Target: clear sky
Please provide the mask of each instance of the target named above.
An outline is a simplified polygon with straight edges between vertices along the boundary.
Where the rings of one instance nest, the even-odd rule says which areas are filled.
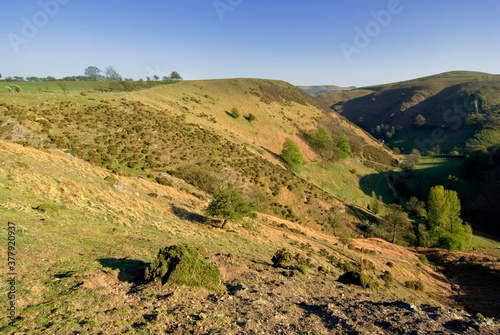
[[[332,84],[360,86],[398,81],[454,70],[469,70],[500,74],[500,0],[241,0],[0,0],[0,73],[4,76],[50,76],[82,75],[86,67],[92,65],[103,69],[111,64],[123,77],[139,78],[168,75],[175,69],[186,79],[204,79],[242,77],[281,79],[296,85]]]

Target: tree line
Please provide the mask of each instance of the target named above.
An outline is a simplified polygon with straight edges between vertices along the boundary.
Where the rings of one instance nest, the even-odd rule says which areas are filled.
[[[104,71],[95,66],[89,66],[84,71],[84,75],[71,76],[67,76],[60,78],[58,78],[51,76],[44,77],[30,76],[25,77],[21,76],[10,76],[2,79],[2,75],[0,73],[0,80],[7,82],[42,82],[65,81],[136,81],[131,78],[124,78],[111,66],[106,67]],[[172,80],[177,81],[183,79],[177,71],[172,71],[170,76],[164,76],[160,78],[157,74],[150,77],[146,77],[146,81],[159,81],[160,79],[163,81],[170,81]],[[139,79],[139,81],[143,81],[143,79]]]

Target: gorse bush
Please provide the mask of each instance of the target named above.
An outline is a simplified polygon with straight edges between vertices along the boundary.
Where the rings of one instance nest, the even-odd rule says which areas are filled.
[[[146,282],[160,280],[162,284],[169,283],[182,286],[183,285],[197,287],[203,287],[213,291],[221,291],[221,275],[218,267],[199,257],[198,251],[193,247],[187,244],[179,244],[161,248],[156,258],[149,266],[145,272],[144,278]]]
[[[292,254],[284,248],[282,248],[277,251],[274,255],[271,260],[273,264],[274,267],[279,267],[287,269],[293,268],[294,262],[294,258]]]

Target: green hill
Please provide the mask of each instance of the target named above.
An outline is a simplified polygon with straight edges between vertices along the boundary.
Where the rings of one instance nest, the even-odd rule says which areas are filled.
[[[362,238],[379,218],[365,209],[372,201],[367,188],[391,203],[392,191],[383,173],[396,169],[399,157],[367,133],[288,83],[261,79],[185,81],[133,92],[0,93],[0,212],[7,237],[10,225],[16,226],[17,328],[6,326],[7,314],[2,314],[0,331],[10,335],[20,329],[27,334],[78,334],[216,333],[326,333],[336,330],[340,332],[395,333],[417,328],[448,332],[461,329],[463,323],[480,331],[497,331],[500,326],[487,318],[484,323],[466,312],[449,308],[459,307],[491,317],[498,315],[498,292],[486,291],[498,277],[496,241],[476,237],[475,245],[485,250],[465,255],[483,260],[481,264],[462,260],[465,269],[470,263],[485,280],[477,283],[463,272],[449,276],[468,287],[458,303],[453,297],[456,292],[447,277],[428,265],[424,256],[377,238]],[[205,210],[216,194],[229,188],[255,204],[256,215],[239,222],[229,222],[223,230],[218,220],[207,216]],[[181,244],[190,245],[166,250],[184,250],[192,257],[176,272],[177,282],[142,280],[146,270],[161,248]],[[279,156],[287,137],[297,144],[304,158],[304,165],[289,169]],[[190,286],[189,263],[213,275],[207,289],[199,273]],[[438,263],[463,254],[433,255]],[[8,249],[5,242],[0,254],[6,260]],[[0,300],[5,307],[9,302],[6,294]],[[7,284],[7,275],[2,272],[0,279]],[[387,312],[397,316],[387,322]],[[152,272],[168,271],[166,266]]]
[[[229,187],[239,190],[250,200],[260,204],[263,211],[308,225],[329,229],[328,218],[332,205],[343,207],[353,201],[363,206],[369,199],[357,185],[360,176],[393,168],[397,162],[388,150],[366,134],[336,115],[326,115],[307,94],[284,82],[252,79],[183,82],[130,93],[36,94],[14,93],[0,95],[0,137],[44,148],[57,148],[77,157],[115,172],[137,174],[153,180],[165,173],[182,178],[213,194],[221,189]],[[321,126],[328,129],[335,143],[342,134],[348,136],[353,154],[350,158],[325,160],[307,143],[306,134]],[[305,165],[296,174],[285,168],[279,156],[284,142],[288,136],[297,142],[305,158]],[[229,115],[235,107],[242,116],[237,119]],[[378,185],[380,192],[387,191],[382,178]],[[251,121],[244,117],[253,114],[255,120]]]
[[[500,76],[477,72],[456,71],[397,83],[366,87],[351,91],[327,94],[318,98],[321,103],[328,106],[377,137],[386,141],[392,146],[408,152],[415,148],[423,152],[432,151],[438,145],[443,153],[447,153],[455,149],[461,152],[473,147],[491,148],[500,143],[499,119],[500,111]],[[423,124],[416,124],[416,119],[419,114],[424,118]]]

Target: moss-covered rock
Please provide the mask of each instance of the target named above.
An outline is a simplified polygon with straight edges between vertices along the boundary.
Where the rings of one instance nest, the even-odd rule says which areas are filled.
[[[179,244],[160,249],[156,259],[150,265],[145,272],[145,281],[152,281],[161,280],[162,284],[169,283],[182,286],[183,285],[197,287],[203,287],[213,291],[221,291],[221,277],[219,268],[205,260],[200,258],[197,250],[193,247],[187,244]]]

